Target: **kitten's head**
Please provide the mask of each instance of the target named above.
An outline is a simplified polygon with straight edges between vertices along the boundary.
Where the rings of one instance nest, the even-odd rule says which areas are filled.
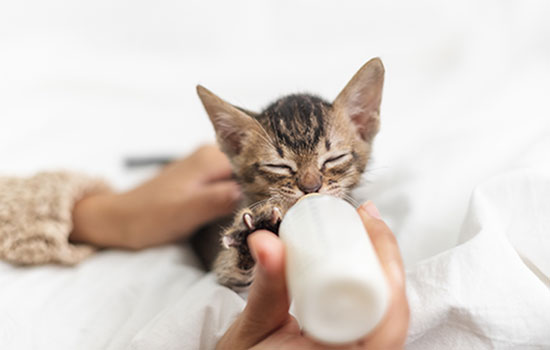
[[[379,128],[379,113],[384,75],[384,68],[380,59],[376,58],[366,63],[355,75],[332,104],[311,95],[290,95],[277,100],[260,113],[254,113],[229,104],[201,86],[197,86],[197,91],[214,126],[219,144],[231,161],[235,174],[240,181],[246,196],[253,202],[271,197],[290,206],[303,195],[313,192],[325,193],[341,197],[345,196],[357,184],[370,156],[372,141]]]

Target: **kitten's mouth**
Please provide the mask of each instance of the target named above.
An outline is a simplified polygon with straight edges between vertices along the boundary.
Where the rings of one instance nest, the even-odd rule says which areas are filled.
[[[355,204],[353,198],[352,198],[344,193],[340,192],[313,192],[311,193],[306,193],[297,197],[293,198],[288,201],[290,205],[288,206],[290,207],[294,205],[303,198],[308,196],[315,195],[325,195],[332,196],[338,198],[343,199],[351,203],[351,204]]]
[[[312,195],[327,195],[343,199],[351,203],[351,197],[347,196],[345,192],[334,190],[328,189],[328,191],[324,191],[324,189],[319,190],[321,191],[316,192],[306,193],[302,192],[301,194],[296,193],[292,196],[288,195],[284,196],[279,195],[275,195],[270,198],[270,201],[273,201],[273,203],[278,203],[284,211],[295,205],[298,201],[307,196]]]
[[[306,193],[297,197],[293,198],[288,202],[290,203],[289,207],[290,207],[296,204],[297,202],[306,197],[314,195],[320,195],[324,194],[327,195],[327,193],[314,192],[312,193]]]

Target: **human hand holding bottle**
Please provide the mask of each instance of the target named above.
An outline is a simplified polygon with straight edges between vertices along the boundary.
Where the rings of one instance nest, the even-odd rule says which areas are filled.
[[[288,296],[285,272],[285,255],[283,242],[272,233],[267,231],[258,231],[249,236],[248,243],[257,264],[256,276],[249,294],[247,306],[217,344],[217,349],[297,349],[329,349],[334,347],[319,344],[303,335],[297,322],[288,312],[290,301]],[[395,236],[381,218],[379,213],[373,203],[367,202],[358,209],[358,213],[371,240],[385,273],[390,291],[389,303],[385,316],[375,329],[362,340],[337,348],[352,349],[397,349],[402,348],[406,338],[409,321],[409,308],[405,292],[405,282],[403,264]]]

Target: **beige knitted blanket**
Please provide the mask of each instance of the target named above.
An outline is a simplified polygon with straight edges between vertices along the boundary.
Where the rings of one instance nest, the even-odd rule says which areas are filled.
[[[68,172],[42,172],[28,178],[10,177],[0,177],[0,259],[23,265],[48,263],[75,264],[94,252],[94,248],[87,245],[77,245],[70,243],[68,238],[72,230],[72,209],[77,201],[87,195],[105,191],[110,188],[104,181],[81,174]]]

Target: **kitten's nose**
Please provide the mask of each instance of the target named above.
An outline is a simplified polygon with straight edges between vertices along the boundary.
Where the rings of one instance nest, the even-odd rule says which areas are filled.
[[[298,182],[298,186],[300,190],[307,194],[316,192],[321,188],[322,184],[322,176],[318,174],[316,174],[309,172],[311,173],[306,173]]]

